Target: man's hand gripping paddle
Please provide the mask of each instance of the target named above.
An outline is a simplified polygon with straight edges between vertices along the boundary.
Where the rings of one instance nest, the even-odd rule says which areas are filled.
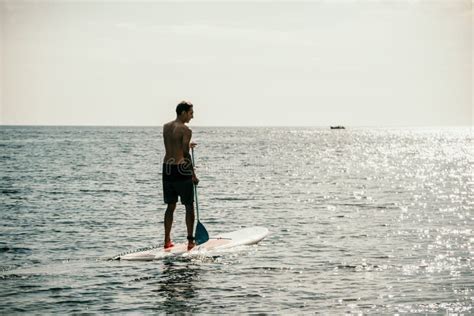
[[[195,240],[197,245],[203,244],[209,240],[209,235],[206,229],[203,224],[199,221],[199,210],[198,201],[197,188],[197,184],[194,184],[194,189],[196,204],[197,218],[197,222],[195,234]],[[192,152],[192,156],[193,166],[195,166],[194,152],[194,148],[191,148]]]

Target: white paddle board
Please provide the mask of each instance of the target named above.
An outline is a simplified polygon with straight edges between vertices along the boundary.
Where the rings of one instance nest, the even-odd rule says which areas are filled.
[[[168,249],[160,248],[156,248],[129,253],[113,257],[113,259],[123,260],[148,261],[159,259],[171,256],[179,256],[187,253],[191,254],[206,251],[204,252],[215,251],[245,245],[250,245],[258,243],[267,236],[269,232],[267,228],[263,227],[251,227],[242,229],[232,232],[223,234],[215,237],[211,237],[206,243],[196,246],[190,251],[187,250],[187,243],[178,244]]]

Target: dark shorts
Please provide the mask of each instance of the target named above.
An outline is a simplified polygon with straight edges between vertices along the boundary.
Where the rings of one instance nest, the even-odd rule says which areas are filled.
[[[177,203],[179,195],[182,204],[186,205],[193,204],[194,200],[194,188],[192,180],[192,168],[182,165],[177,165],[163,164],[163,187],[164,201],[166,204]]]

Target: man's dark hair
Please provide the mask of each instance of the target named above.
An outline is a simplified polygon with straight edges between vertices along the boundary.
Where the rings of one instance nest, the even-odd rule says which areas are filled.
[[[182,101],[177,105],[176,110],[177,115],[179,116],[183,111],[188,112],[193,106],[192,104],[186,101]]]

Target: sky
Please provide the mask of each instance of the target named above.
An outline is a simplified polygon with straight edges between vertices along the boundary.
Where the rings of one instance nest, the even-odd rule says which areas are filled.
[[[327,0],[299,2],[265,1],[230,2],[168,1],[45,1],[0,0],[0,125],[112,125],[157,126],[175,118],[175,107],[182,99],[194,103],[195,118],[190,124],[197,126],[438,126],[472,125],[474,121],[472,96],[473,24],[471,0],[415,0],[383,1]]]

